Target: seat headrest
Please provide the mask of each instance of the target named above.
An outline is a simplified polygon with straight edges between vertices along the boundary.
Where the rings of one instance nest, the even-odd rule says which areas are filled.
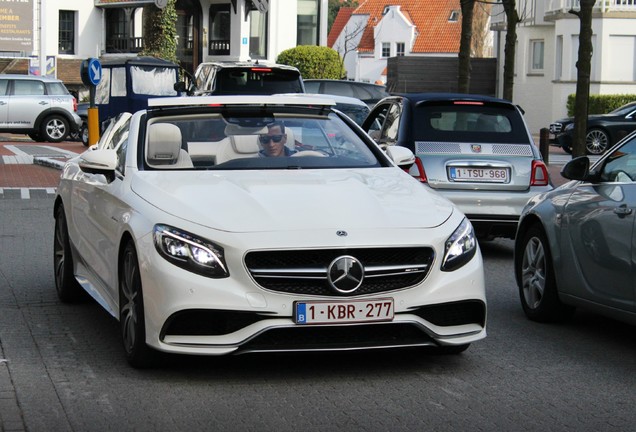
[[[180,129],[176,125],[167,123],[156,123],[150,125],[148,134],[147,157],[148,163],[155,165],[170,165],[176,163],[179,156],[182,145],[182,137]]]

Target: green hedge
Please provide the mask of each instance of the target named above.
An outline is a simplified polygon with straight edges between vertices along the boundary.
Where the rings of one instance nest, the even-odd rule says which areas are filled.
[[[607,113],[627,103],[636,101],[636,95],[624,94],[620,95],[589,95],[588,112],[590,115],[595,114],[602,114]],[[569,94],[567,102],[567,106],[568,116],[572,117],[574,116],[575,94]]]
[[[345,75],[339,53],[331,48],[323,46],[300,46],[280,52],[276,60],[277,63],[289,65],[298,68],[302,75],[303,79],[340,79]]]

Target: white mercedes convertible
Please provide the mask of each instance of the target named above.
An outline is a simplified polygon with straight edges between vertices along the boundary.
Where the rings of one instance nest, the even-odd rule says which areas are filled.
[[[73,303],[87,293],[120,323],[125,355],[135,368],[152,364],[159,352],[211,355],[263,352],[346,350],[429,346],[443,352],[458,353],[486,335],[486,305],[482,259],[471,224],[454,205],[406,173],[415,156],[407,149],[399,147],[380,148],[352,120],[335,109],[333,101],[305,96],[220,96],[152,99],[147,110],[119,116],[104,133],[99,143],[66,164],[61,176],[54,207],[55,228],[54,249],[55,281],[60,300]]]

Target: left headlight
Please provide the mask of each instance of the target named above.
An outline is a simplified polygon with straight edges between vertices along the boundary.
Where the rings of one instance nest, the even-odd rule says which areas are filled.
[[[458,227],[448,239],[445,243],[445,248],[444,257],[441,266],[441,271],[453,271],[461,267],[471,260],[476,253],[477,243],[473,228],[468,219],[464,218]]]
[[[229,276],[224,257],[224,252],[223,248],[205,239],[196,236],[192,234],[167,225],[157,224],[154,228],[153,238],[155,247],[159,254],[167,260],[177,266],[200,275],[213,278],[224,278]]]

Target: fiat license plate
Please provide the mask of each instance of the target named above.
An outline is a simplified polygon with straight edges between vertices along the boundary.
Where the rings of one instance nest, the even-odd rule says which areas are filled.
[[[494,168],[472,167],[449,167],[449,179],[453,181],[476,182],[508,183],[510,180],[510,170],[507,168]]]
[[[348,323],[381,321],[389,321],[393,319],[394,315],[394,303],[392,298],[370,300],[338,302],[319,301],[295,302],[295,322],[298,324],[317,324]]]

